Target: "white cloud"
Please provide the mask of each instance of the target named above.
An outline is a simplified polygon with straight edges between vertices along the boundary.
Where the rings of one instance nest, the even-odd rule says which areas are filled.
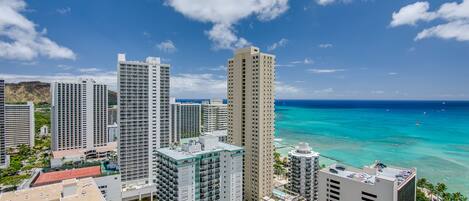
[[[209,70],[214,71],[226,71],[227,69],[227,67],[223,65],[220,65],[216,67],[209,68]]]
[[[393,28],[394,27],[402,25],[414,25],[419,21],[430,21],[436,18],[437,17],[435,13],[428,12],[429,7],[430,9],[430,4],[427,2],[416,2],[416,3],[408,5],[402,8],[397,12],[393,12],[392,16],[392,20],[390,24]]]
[[[288,42],[288,40],[284,38],[281,39],[277,42],[274,43],[266,49],[268,49],[268,51],[272,51],[278,48],[286,46],[286,45]]]
[[[331,4],[335,2],[335,0],[316,0],[317,3],[324,6],[327,5]]]
[[[100,69],[96,68],[79,68],[78,71],[82,73],[86,73],[97,72],[101,71]]]
[[[388,75],[392,76],[397,75],[399,74],[395,72],[389,72]]]
[[[346,70],[344,69],[308,69],[308,71],[313,73],[316,74],[322,74],[331,73],[342,72]]]
[[[59,64],[58,66],[57,64],[57,67],[63,70],[68,70],[72,69],[72,66],[67,65],[63,64]]]
[[[171,40],[167,40],[165,41],[160,42],[162,43],[157,44],[157,48],[162,51],[164,52],[171,53],[176,52],[177,50],[176,46],[174,44]]]
[[[215,98],[226,97],[227,90],[227,86],[226,79],[217,78],[214,74],[179,74],[177,75],[171,76],[171,96],[182,98]]]
[[[15,60],[32,60],[40,56],[45,56],[54,59],[75,59],[76,57],[75,53],[71,50],[58,44],[45,36],[46,34],[46,29],[40,32],[36,31],[36,25],[20,13],[25,11],[26,3],[21,0],[1,0],[0,5],[0,58]]]
[[[181,13],[185,16],[196,21],[212,23],[213,25],[212,29],[205,32],[213,43],[213,49],[233,49],[243,47],[250,43],[245,39],[237,36],[233,25],[239,21],[252,15],[256,15],[259,21],[268,21],[274,19],[283,13],[288,9],[288,0],[222,0],[200,0],[196,3],[186,0],[166,0],[164,4],[173,7],[176,11]]]
[[[332,4],[337,2],[348,3],[352,2],[352,0],[315,0],[317,4],[324,6]]]
[[[469,41],[469,0],[464,0],[460,3],[455,2],[445,3],[436,11],[428,11],[430,6],[429,2],[418,2],[401,8],[399,12],[393,12],[393,19],[390,25],[393,27],[404,25],[414,25],[421,21],[431,21],[437,19],[441,21],[440,24],[423,30],[415,37],[415,40],[419,40],[432,37],[447,39],[454,39],[458,41]]]
[[[420,40],[425,38],[436,37],[442,38],[445,39],[454,39],[458,41],[469,41],[469,21],[468,21],[458,20],[460,21],[455,21],[429,28],[422,31],[416,36],[415,40]]]
[[[331,48],[334,46],[332,44],[328,43],[324,44],[319,44],[318,47],[321,48]]]
[[[289,62],[292,64],[313,64],[314,62],[313,60],[309,58],[305,58],[304,60],[295,61]]]
[[[70,7],[66,7],[64,8],[60,8],[56,10],[59,14],[64,15],[71,13],[71,8]]]

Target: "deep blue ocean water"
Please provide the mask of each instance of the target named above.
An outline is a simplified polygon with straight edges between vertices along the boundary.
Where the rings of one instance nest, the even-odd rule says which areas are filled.
[[[306,141],[312,146],[314,150],[320,152],[324,157],[321,162],[326,164],[334,161],[358,167],[370,164],[376,159],[391,165],[418,168],[418,177],[425,177],[434,182],[443,182],[448,185],[450,191],[460,191],[469,196],[469,102],[457,101],[366,101],[306,100],[277,100],[276,105],[276,133],[277,143],[284,147],[278,150],[285,154],[296,144],[301,141]]]

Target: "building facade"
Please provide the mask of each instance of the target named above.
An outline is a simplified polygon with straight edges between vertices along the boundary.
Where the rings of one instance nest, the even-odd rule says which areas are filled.
[[[213,99],[209,101],[207,101],[202,103],[201,108],[202,106],[202,131],[205,132],[211,132],[221,130],[226,130],[227,128],[227,117],[228,113],[227,108],[227,104],[224,104],[222,100],[219,100]]]
[[[293,150],[289,152],[288,157],[289,164],[288,181],[289,181],[288,186],[289,190],[300,195],[308,201],[317,201],[318,197],[318,182],[319,160],[319,153],[313,152],[307,143],[302,142]]]
[[[72,83],[58,82],[51,83],[51,90],[52,100],[51,111],[52,117],[51,121],[52,145],[52,151],[75,149],[91,149],[100,146],[105,146],[107,143],[107,123],[108,93],[107,86],[103,84],[97,84],[94,80],[87,79]]]
[[[0,168],[5,168],[9,166],[9,158],[6,154],[5,137],[5,95],[4,91],[5,89],[5,85],[4,80],[0,80]]]
[[[319,171],[319,201],[405,201],[416,201],[416,169],[408,169],[397,167],[390,167],[377,161],[373,164],[362,169],[358,169],[351,167],[347,167],[342,165],[334,164]]]
[[[17,147],[20,145],[26,145],[32,147],[34,146],[34,131],[35,127],[34,120],[34,106],[33,102],[27,102],[27,104],[9,104],[5,105],[5,143],[7,148],[10,147],[12,148]]]
[[[117,106],[115,105],[113,106],[108,108],[108,125],[112,125],[116,123],[117,123]]]
[[[163,147],[167,147],[171,144],[170,129],[169,74],[170,66],[166,64],[161,64],[159,58],[149,57],[144,61],[126,61],[124,54],[119,54],[117,67],[118,69],[118,111],[119,141],[118,150],[120,171],[124,189],[137,189],[130,186],[137,185],[151,185],[156,183],[156,173],[157,169],[156,156],[156,150]],[[123,194],[129,194],[124,191]]]
[[[179,142],[181,138],[189,138],[198,137],[201,132],[201,105],[194,103],[179,103],[175,101],[171,103],[171,134],[173,142]]]
[[[242,201],[242,174],[243,148],[219,142],[217,137],[200,136],[199,141],[192,141],[179,147],[158,149],[158,169],[157,199],[168,201],[206,201],[210,200],[231,201]]]
[[[275,56],[269,54],[261,53],[258,47],[247,47],[236,51],[234,57],[228,60],[228,139],[231,144],[243,147],[245,151],[244,164],[244,200],[256,201],[272,194],[273,184],[274,123],[275,69]]]

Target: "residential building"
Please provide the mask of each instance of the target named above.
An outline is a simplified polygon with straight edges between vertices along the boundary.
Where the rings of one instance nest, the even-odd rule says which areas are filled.
[[[189,138],[198,137],[201,132],[201,105],[196,103],[179,103],[174,101],[171,102],[171,134],[173,142],[179,142],[181,138]]]
[[[107,126],[108,132],[108,142],[116,142],[118,139],[119,135],[119,131],[117,123],[112,124],[114,125],[109,125]]]
[[[167,147],[172,143],[170,135],[170,113],[169,90],[170,82],[169,77],[170,65],[160,63],[160,58],[153,57],[149,57],[144,61],[126,61],[125,54],[118,54],[118,72],[118,109],[119,143],[118,148],[119,164],[123,185],[123,196],[126,195],[132,196],[133,194],[125,191],[131,191],[137,189],[148,188],[148,193],[156,192],[156,177],[157,165],[156,150],[163,147]]]
[[[0,194],[0,200],[5,201],[59,201],[81,201],[85,200],[92,201],[106,201],[96,183],[92,178],[85,178],[81,179],[70,179],[62,181],[58,183],[37,187],[19,190],[12,192],[7,192]]]
[[[242,173],[243,149],[240,147],[219,142],[217,137],[210,136],[201,136],[198,141],[192,141],[179,147],[163,148],[157,150],[158,158],[158,171],[157,200],[174,201],[218,200],[223,201],[242,201],[242,184],[243,178]]]
[[[5,95],[4,91],[5,89],[5,85],[4,80],[0,80],[0,168],[7,168],[9,165],[9,157],[6,153],[6,149],[5,138],[6,138],[5,133]]]
[[[223,104],[223,100],[213,99],[209,101],[204,101],[201,106],[202,108],[202,131],[205,132],[210,132],[220,130],[226,130],[227,128],[227,117],[228,113],[227,108],[227,104]]]
[[[33,102],[27,102],[27,104],[9,104],[5,105],[5,144],[7,148],[9,147],[14,148],[20,145],[26,145],[32,147],[34,146],[34,131],[35,127],[34,114],[34,106]]]
[[[231,144],[238,146],[244,147],[245,152],[244,163],[244,200],[257,201],[266,196],[271,196],[273,188],[273,168],[274,138],[274,109],[275,87],[275,56],[269,54],[261,53],[258,47],[249,47],[236,50],[234,57],[228,60],[228,139]]]
[[[318,182],[319,160],[319,153],[313,152],[307,143],[300,142],[297,147],[289,152],[288,157],[289,164],[288,181],[289,181],[288,186],[289,190],[300,195],[308,201],[317,201],[318,197]]]
[[[107,107],[108,93],[107,86],[103,84],[97,84],[94,80],[88,79],[84,79],[77,82],[55,82],[51,84],[52,103],[51,108],[52,117],[51,121],[52,141],[52,151],[56,151],[74,149],[92,149],[98,146],[105,146],[107,143]]]
[[[117,117],[117,105],[115,105],[113,106],[108,108],[108,125],[112,125],[118,122]]]
[[[378,161],[375,162],[375,163],[362,169],[358,169],[351,167],[347,167],[342,165],[334,164],[319,171],[319,201],[404,201],[416,201],[416,169],[412,168],[408,169],[407,168],[393,167],[388,166]]]

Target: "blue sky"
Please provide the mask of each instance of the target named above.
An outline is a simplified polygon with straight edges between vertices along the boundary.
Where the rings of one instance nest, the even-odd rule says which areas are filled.
[[[404,0],[220,0],[156,0],[134,1],[127,0],[73,1],[69,0],[37,1],[3,0],[0,4],[0,76],[10,82],[29,80],[51,81],[56,80],[72,80],[81,77],[91,77],[115,87],[116,83],[116,55],[121,52],[126,53],[128,60],[143,60],[148,56],[157,56],[172,65],[171,95],[181,98],[201,98],[226,97],[226,61],[233,55],[233,49],[251,44],[277,56],[277,98],[322,99],[469,99],[469,0],[420,2]]]

